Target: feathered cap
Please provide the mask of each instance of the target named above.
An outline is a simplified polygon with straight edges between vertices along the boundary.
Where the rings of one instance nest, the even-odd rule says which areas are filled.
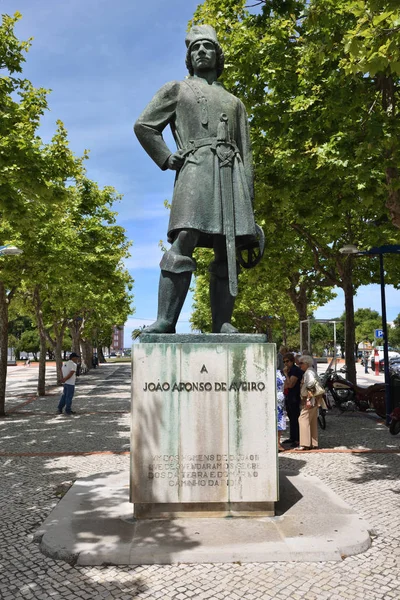
[[[186,46],[189,49],[194,42],[201,40],[207,40],[213,42],[215,45],[220,46],[217,37],[216,31],[212,26],[208,25],[194,25],[188,33],[185,40]]]

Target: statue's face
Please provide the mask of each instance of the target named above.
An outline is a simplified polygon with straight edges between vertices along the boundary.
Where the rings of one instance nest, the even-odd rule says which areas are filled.
[[[216,50],[214,45],[211,41],[205,40],[199,40],[194,43],[191,47],[191,60],[193,68],[195,74],[200,73],[205,71],[209,71],[216,68]]]

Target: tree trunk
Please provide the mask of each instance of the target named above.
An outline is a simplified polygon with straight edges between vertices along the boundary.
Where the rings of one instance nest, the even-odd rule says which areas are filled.
[[[5,416],[5,396],[7,372],[8,348],[8,302],[6,290],[3,282],[0,280],[0,417]]]
[[[388,189],[388,196],[386,202],[386,206],[389,211],[392,222],[395,227],[400,228],[400,201],[399,178],[399,171],[397,161],[392,157],[396,156],[396,142],[394,142],[391,148],[387,149],[386,156],[392,164],[386,167],[386,181]],[[382,107],[385,112],[389,122],[395,123],[398,119],[396,101],[397,87],[393,75],[382,75],[377,75],[377,82],[382,94]]]
[[[76,320],[78,319],[74,319],[72,323],[71,323],[69,327],[71,335],[72,341],[72,352],[74,352],[78,354],[80,353],[80,339],[82,319]]]
[[[273,343],[273,335],[272,324],[271,319],[267,318],[266,326],[265,331],[267,338],[267,342],[269,343]]]
[[[106,360],[103,353],[102,347],[99,344],[97,347],[97,356],[99,361],[99,365],[101,363],[106,363]]]
[[[351,272],[352,268],[352,260],[350,256],[346,268],[347,274],[343,279],[342,286],[345,298],[346,329],[345,334],[345,357],[347,373],[347,377],[351,382],[356,383],[356,372],[354,348],[355,348],[355,335],[354,312],[354,288],[353,288]]]
[[[296,309],[299,319],[299,321],[303,321],[307,320],[308,315],[307,290],[306,284],[302,283],[298,286],[291,285],[288,291],[289,296],[292,302]],[[301,347],[299,348],[300,352],[307,349],[311,352],[311,348],[308,348],[308,323],[302,323],[302,336],[300,341]]]
[[[312,352],[312,348],[311,337],[310,338],[310,345],[309,342],[309,328],[310,324],[307,320],[307,322],[303,322],[302,327],[302,334],[300,352],[306,351]],[[305,321],[308,317],[308,306],[306,301],[305,304],[301,304],[298,311],[299,319],[301,321]]]
[[[63,334],[62,335],[58,335],[56,338],[55,346],[54,350],[55,350],[56,371],[57,377],[57,385],[62,385],[61,381],[62,377],[62,362],[63,364],[62,356]]]
[[[282,317],[282,342],[284,346],[287,346],[287,326],[285,317]]]
[[[39,396],[45,396],[45,390],[46,368],[46,363],[47,341],[46,336],[39,326],[40,346],[39,371],[38,376],[38,385],[37,390]]]
[[[91,341],[85,340],[81,338],[81,361],[82,365],[86,367],[87,370],[90,370],[92,368],[93,352],[93,347]]]
[[[44,325],[42,314],[40,293],[38,287],[36,287],[33,294],[33,302],[40,341],[40,359],[39,363],[38,386],[37,388],[39,396],[45,396],[45,383],[46,363],[47,341],[47,337]]]
[[[399,172],[397,167],[388,167],[386,170],[386,181],[388,185],[388,197],[386,203],[386,207],[388,208],[391,218],[392,222],[395,227],[400,228],[400,192],[398,188],[399,180]]]

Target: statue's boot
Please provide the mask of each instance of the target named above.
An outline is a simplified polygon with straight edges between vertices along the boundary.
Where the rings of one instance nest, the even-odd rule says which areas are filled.
[[[177,273],[161,270],[158,294],[158,314],[155,322],[144,329],[144,334],[153,333],[175,333],[175,328],[190,285],[192,273],[189,271]]]
[[[226,333],[231,334],[238,333],[238,330],[231,324],[231,320],[233,312],[235,299],[229,292],[229,280],[227,276],[223,276],[227,272],[226,263],[221,263],[213,262],[210,266],[211,277],[210,278],[210,300],[212,317],[213,333]]]

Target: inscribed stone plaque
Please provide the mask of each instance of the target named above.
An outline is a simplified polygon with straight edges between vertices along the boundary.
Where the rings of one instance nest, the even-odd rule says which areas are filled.
[[[133,384],[131,462],[131,500],[135,503],[249,503],[272,502],[278,500],[277,477],[275,348],[274,344],[208,343],[145,343],[133,345]]]

